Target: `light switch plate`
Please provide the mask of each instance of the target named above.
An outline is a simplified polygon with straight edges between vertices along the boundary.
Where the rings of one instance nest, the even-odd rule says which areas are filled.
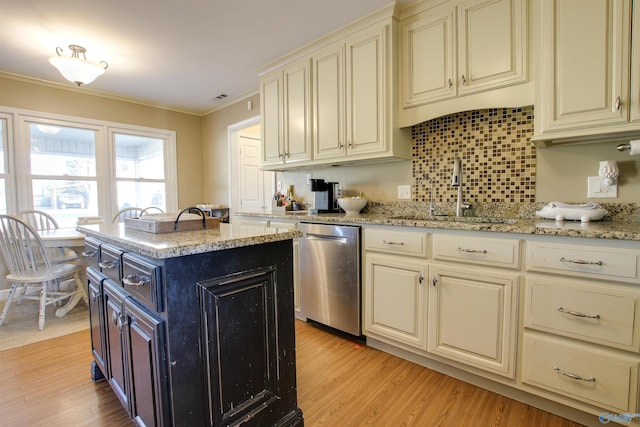
[[[614,184],[608,186],[603,183],[603,179],[598,176],[592,176],[588,178],[588,193],[587,198],[617,198],[617,181],[614,181]]]
[[[411,186],[409,185],[398,185],[398,199],[402,200],[403,199],[411,199]]]

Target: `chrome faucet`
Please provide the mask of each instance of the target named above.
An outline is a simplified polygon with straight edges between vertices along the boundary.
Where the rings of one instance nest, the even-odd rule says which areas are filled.
[[[463,190],[462,192],[463,183],[462,176],[463,178],[461,161],[459,157],[455,157],[451,182],[451,187],[457,187],[458,191],[456,207],[456,216],[459,217],[464,215],[464,211],[470,209],[472,205],[463,203]]]

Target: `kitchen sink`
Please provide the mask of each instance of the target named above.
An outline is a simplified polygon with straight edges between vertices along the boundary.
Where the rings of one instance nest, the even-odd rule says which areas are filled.
[[[489,217],[467,217],[445,216],[433,215],[435,216],[421,215],[400,215],[391,217],[389,219],[415,221],[441,221],[458,222],[473,223],[496,224],[512,224],[516,222],[516,219],[499,218]]]

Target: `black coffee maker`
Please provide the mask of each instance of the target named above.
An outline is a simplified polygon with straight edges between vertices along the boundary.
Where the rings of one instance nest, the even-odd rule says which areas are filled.
[[[322,179],[311,179],[311,190],[314,194],[314,210],[320,213],[330,213],[339,212],[339,206],[337,201],[338,195],[338,183],[334,182],[326,182]]]

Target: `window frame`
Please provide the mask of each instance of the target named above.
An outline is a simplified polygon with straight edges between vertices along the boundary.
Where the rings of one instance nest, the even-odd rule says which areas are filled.
[[[7,125],[5,155],[7,187],[7,212],[16,213],[22,210],[34,208],[31,166],[30,167],[31,147],[29,125],[33,123],[79,128],[95,131],[96,176],[98,200],[98,214],[108,223],[118,211],[117,198],[117,180],[115,174],[115,144],[114,133],[127,134],[154,138],[163,140],[165,176],[163,181],[166,187],[166,207],[168,212],[176,212],[178,208],[176,131],[105,121],[4,107],[0,107],[0,119],[6,119]],[[77,180],[94,180],[93,177],[79,176]],[[51,176],[52,179],[66,179],[66,177]],[[37,175],[38,179],[48,176]]]
[[[5,186],[6,204],[7,212],[17,212],[16,178],[14,156],[14,114],[13,114],[0,110],[0,120],[4,120],[6,126],[4,128],[4,144],[3,149],[5,154],[4,159],[4,167],[5,171],[4,174],[0,173],[0,178],[5,178]]]

